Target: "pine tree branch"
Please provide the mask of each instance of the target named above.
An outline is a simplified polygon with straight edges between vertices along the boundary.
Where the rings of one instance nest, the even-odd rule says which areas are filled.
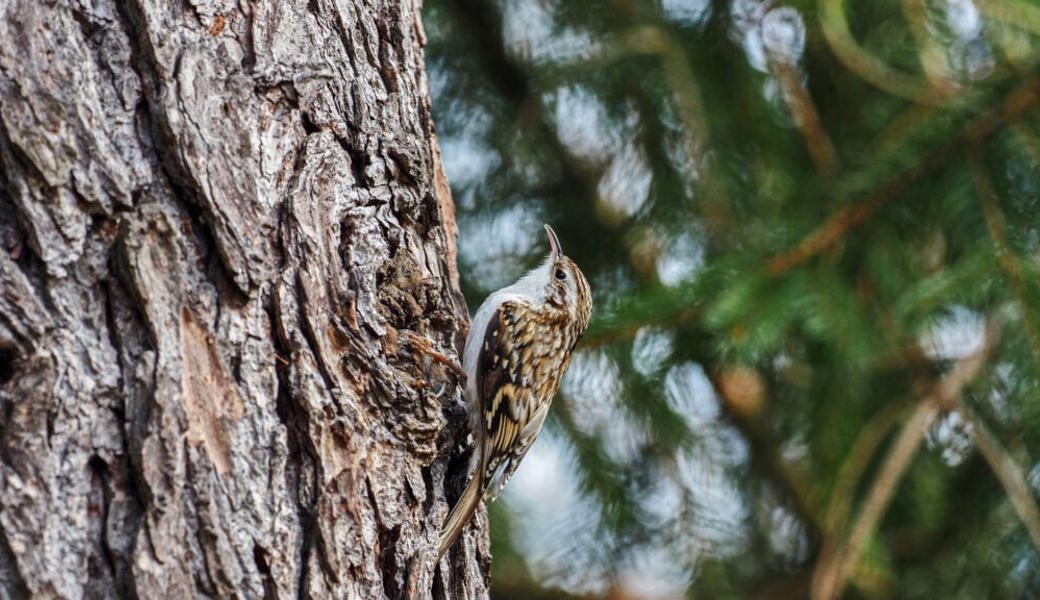
[[[829,135],[824,127],[816,105],[801,79],[798,69],[788,57],[769,52],[769,67],[780,86],[782,97],[800,133],[805,140],[806,146],[820,176],[829,181],[836,175],[838,168],[838,155]]]
[[[1011,291],[1018,301],[1024,321],[1027,340],[1036,361],[1040,366],[1040,324],[1033,309],[1026,283],[1018,258],[1012,250],[1007,240],[1007,223],[994,187],[982,164],[979,149],[975,148],[969,163],[977,198],[980,203],[989,234],[993,242],[999,263],[1009,280]]]
[[[927,429],[940,409],[954,405],[963,388],[977,377],[995,344],[1000,325],[999,319],[992,319],[988,325],[982,349],[958,361],[948,374],[933,385],[931,391],[920,400],[897,439],[873,482],[861,509],[844,544],[831,540],[827,542],[837,549],[820,557],[813,578],[811,597],[815,600],[830,600],[842,597],[849,578],[854,576],[866,545],[877,529],[926,434]]]
[[[1034,495],[1022,474],[1024,470],[1004,448],[979,415],[966,403],[958,397],[955,401],[956,408],[970,425],[969,433],[973,442],[1006,492],[1015,510],[1026,529],[1034,548],[1040,554],[1040,512]]]
[[[916,162],[897,174],[860,202],[847,206],[814,230],[794,247],[771,258],[766,265],[766,272],[772,276],[777,276],[800,265],[833,245],[851,230],[868,220],[875,212],[897,196],[906,186],[944,163],[949,156],[962,149],[965,142],[977,143],[987,138],[1008,122],[1015,120],[1028,109],[1036,105],[1040,88],[1040,77],[1034,76],[1008,95],[1000,108],[976,120],[965,129],[964,134],[952,142],[933,149]]]
[[[817,600],[828,600],[841,597],[848,579],[858,565],[866,543],[876,530],[923,439],[926,431],[938,411],[938,407],[930,396],[919,403],[900,434],[873,484],[866,500],[853,526],[847,541],[831,554],[822,556],[815,573],[812,588],[812,599]]]
[[[892,68],[860,46],[851,34],[843,0],[820,0],[818,9],[820,17],[820,26],[825,38],[831,49],[844,66],[872,85],[892,95],[906,99],[919,104],[941,104],[951,90],[946,88],[935,88],[927,83],[905,73]]]

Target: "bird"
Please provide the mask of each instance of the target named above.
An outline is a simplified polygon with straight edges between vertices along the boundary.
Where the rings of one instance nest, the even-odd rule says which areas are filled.
[[[550,252],[543,262],[513,284],[492,293],[478,308],[467,336],[463,356],[463,370],[466,376],[465,397],[475,447],[469,465],[469,482],[441,527],[438,561],[456,541],[484,497],[490,502],[496,499],[538,436],[575,347],[587,328],[592,311],[591,291],[585,276],[575,262],[564,255],[556,232],[546,224]]]

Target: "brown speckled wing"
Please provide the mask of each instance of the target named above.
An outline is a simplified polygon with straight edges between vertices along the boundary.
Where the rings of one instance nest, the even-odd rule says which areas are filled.
[[[514,447],[523,427],[530,419],[530,389],[521,385],[518,374],[520,368],[516,324],[512,315],[517,314],[514,303],[503,303],[492,317],[485,332],[478,363],[482,378],[478,383],[477,388],[481,403],[482,425],[486,434],[485,443],[485,472],[489,478]]]

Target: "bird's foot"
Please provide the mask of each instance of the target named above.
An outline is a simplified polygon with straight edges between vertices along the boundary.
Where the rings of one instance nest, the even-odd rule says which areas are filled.
[[[462,382],[465,383],[467,379],[466,373],[458,363],[458,362],[433,348],[433,344],[430,340],[415,333],[407,330],[404,334],[405,341],[414,349],[419,351],[436,362],[443,365],[451,370],[458,375]]]

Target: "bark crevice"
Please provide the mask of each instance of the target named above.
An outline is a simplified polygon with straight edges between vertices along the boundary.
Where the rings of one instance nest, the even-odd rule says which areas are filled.
[[[27,598],[31,595],[26,582],[20,571],[16,556],[4,531],[0,529],[0,588],[5,598]]]

